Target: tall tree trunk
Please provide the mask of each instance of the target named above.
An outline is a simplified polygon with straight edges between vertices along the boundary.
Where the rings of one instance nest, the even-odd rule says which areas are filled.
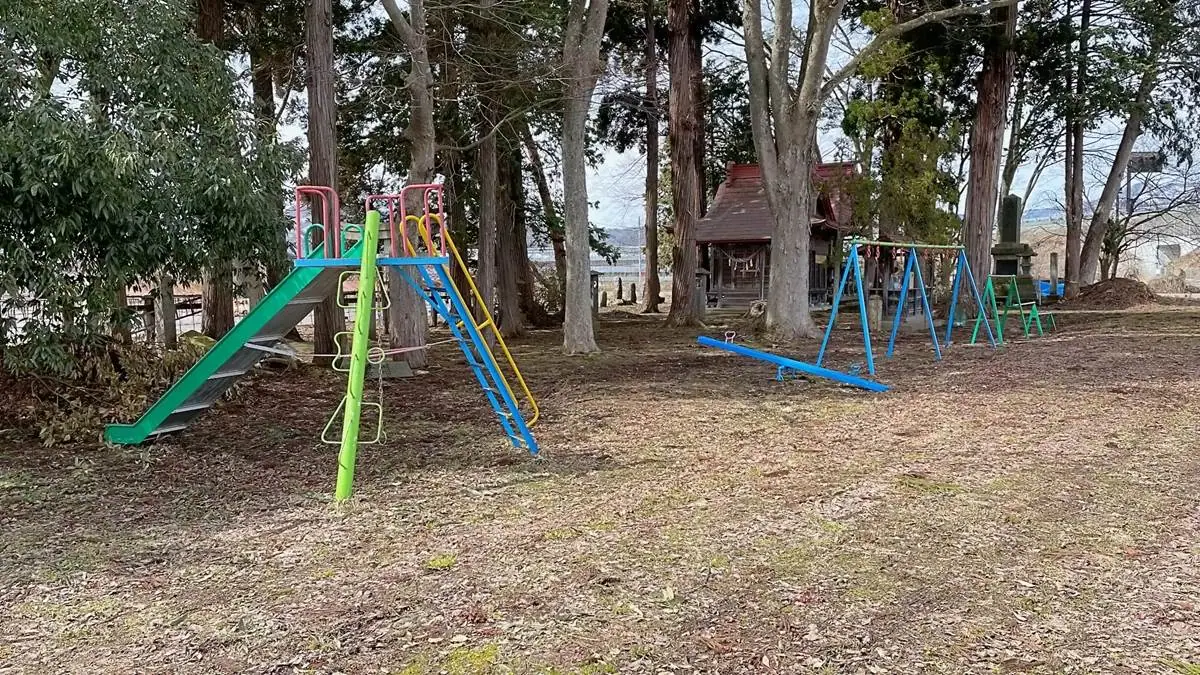
[[[1008,107],[1008,99],[1015,63],[1015,53],[1012,48],[1012,40],[1015,34],[1017,12],[1014,7],[1003,7],[992,10],[991,19],[995,25],[986,46],[983,69],[979,78],[976,117],[971,133],[971,162],[962,240],[977,283],[981,288],[990,272],[993,232],[998,202],[997,192],[1000,175],[1001,151]]]
[[[203,334],[214,339],[220,339],[232,328],[235,322],[232,267],[230,261],[213,261],[203,271],[201,292],[202,296],[202,313],[201,330]]]
[[[499,330],[505,338],[525,335],[525,318],[522,310],[520,292],[521,278],[528,275],[528,263],[521,260],[517,216],[519,207],[521,163],[519,149],[504,141],[498,160],[498,186],[497,255],[497,288],[499,312]]]
[[[166,349],[174,349],[177,345],[176,308],[173,295],[174,281],[170,275],[164,273],[159,277],[154,309],[157,323],[157,332],[162,343]]]
[[[499,182],[498,172],[497,141],[495,133],[489,133],[491,126],[488,120],[481,125],[481,133],[487,134],[478,147],[477,167],[479,179],[478,263],[476,277],[476,282],[485,306],[489,312],[495,312],[495,299],[498,219],[499,215],[498,200]],[[477,320],[482,321],[483,311],[477,311]]]
[[[442,145],[447,148],[437,156],[439,171],[444,177],[444,190],[449,209],[447,214],[449,234],[458,247],[465,247],[468,241],[466,210],[464,202],[466,192],[463,178],[462,155],[456,147],[456,139],[447,139]],[[438,41],[441,46],[439,58],[445,65],[440,89],[442,100],[458,100],[466,78],[464,72],[457,59],[451,57],[453,41],[451,22],[441,21]],[[451,276],[455,286],[461,290],[469,288],[470,270],[453,259],[451,265]],[[473,294],[464,295],[467,310],[473,314],[476,310]]]
[[[707,106],[705,82],[703,75],[703,41],[699,0],[695,0],[691,5],[691,11],[688,19],[692,53],[689,59],[693,96],[691,113],[693,117],[692,123],[695,131],[693,137],[693,161],[696,173],[698,199],[697,218],[701,218],[707,213],[707,184],[705,159],[706,149],[706,139],[705,135]]]
[[[252,92],[254,103],[254,114],[261,144],[275,144],[277,137],[275,117],[276,111],[274,95],[276,57],[265,48],[263,35],[265,19],[262,4],[254,4],[253,9],[253,35],[249,50]],[[266,263],[266,284],[268,289],[274,288],[288,273],[287,244],[288,229],[282,221],[283,207],[282,185],[277,201],[277,211],[281,216],[281,224],[275,253]]]
[[[656,12],[654,0],[647,0],[645,17],[646,25],[645,64],[646,90],[646,156],[647,166],[645,186],[645,269],[644,296],[645,302],[643,313],[658,313],[661,291],[659,273],[658,248],[659,109],[658,104],[658,52],[655,31]]]
[[[893,173],[893,168],[897,163],[900,153],[900,134],[899,125],[890,125],[898,128],[885,131],[880,143],[880,188],[881,194],[889,194],[895,191],[892,185],[897,173]],[[879,201],[877,221],[878,225],[878,237],[883,238],[891,238],[900,234],[899,215],[895,208],[891,206],[892,200],[881,198]],[[904,171],[898,172],[903,175]]]
[[[1080,262],[1079,283],[1085,285],[1094,283],[1100,251],[1106,234],[1114,202],[1119,196],[1122,179],[1127,169],[1135,141],[1140,136],[1150,97],[1157,80],[1158,68],[1151,66],[1143,73],[1136,98],[1132,105],[1123,134],[1100,197],[1095,207],[1082,249]]]
[[[479,178],[479,205],[478,262],[477,281],[487,310],[497,319],[499,314],[498,301],[500,276],[499,267],[503,264],[499,240],[506,225],[508,199],[507,170],[501,157],[500,125],[505,113],[504,67],[496,63],[495,55],[503,51],[504,39],[494,0],[482,0],[479,18],[470,22],[469,43],[479,50],[474,52],[480,71],[476,77],[481,104],[478,133],[482,140],[478,146],[477,163]]]
[[[600,43],[607,15],[609,0],[571,0],[563,45],[563,65],[567,75],[562,132],[563,174],[565,205],[565,240],[567,264],[567,278],[565,298],[564,349],[568,354],[584,354],[599,351],[593,332],[593,317],[590,286],[590,233],[588,207],[586,150],[586,127],[593,92],[603,64],[600,58]]]
[[[590,273],[590,253],[589,224],[586,181],[585,132],[591,96],[585,97],[576,90],[566,103],[563,126],[563,174],[565,205],[565,246],[567,269],[564,302],[564,348],[568,354],[583,354],[599,351],[593,332],[593,315]]]
[[[816,327],[811,317],[809,296],[810,242],[811,231],[809,222],[814,209],[815,197],[812,178],[816,132],[815,121],[802,125],[809,130],[807,139],[798,138],[779,166],[779,173],[790,178],[777,186],[773,201],[775,205],[772,210],[774,218],[766,317],[767,324],[781,341],[791,341],[816,335]]]
[[[445,175],[446,195],[449,206],[449,234],[459,247],[464,246],[468,239],[466,208],[463,200],[466,190],[462,174],[461,159],[457,150],[448,150],[443,155],[441,174]],[[456,286],[461,290],[469,287],[467,278],[471,270],[460,267],[455,261],[452,268],[452,276]],[[476,311],[473,295],[464,296],[468,310],[474,313]]]
[[[407,17],[394,0],[384,0],[384,7],[393,28],[407,47],[411,63],[406,82],[410,97],[410,118],[405,133],[411,144],[407,181],[409,185],[430,183],[433,179],[436,159],[436,140],[433,116],[433,91],[434,81],[430,64],[424,0],[410,0]],[[428,325],[426,304],[417,290],[410,287],[394,269],[389,272],[388,293],[391,303],[389,314],[391,341],[393,347],[409,349],[403,354],[406,361],[413,369],[427,366],[427,350],[421,348],[427,343]],[[405,204],[408,214],[423,214],[422,194],[415,191],[410,194]]]
[[[226,7],[225,0],[198,0],[197,7],[198,11],[196,29],[197,35],[201,40],[215,45],[224,49],[223,43],[224,37],[224,22]]]
[[[1072,123],[1068,120],[1064,130],[1064,199],[1065,205],[1064,214],[1067,230],[1064,242],[1066,250],[1064,254],[1064,259],[1070,255],[1071,245],[1071,230],[1074,217],[1074,204],[1071,198],[1074,187],[1074,156],[1073,152],[1074,138],[1072,131]],[[1064,286],[1063,296],[1066,296],[1067,281],[1066,270],[1064,266],[1062,274]],[[1078,232],[1074,240],[1079,241]],[[1068,81],[1071,76],[1068,72]]]
[[[556,212],[553,197],[540,155],[540,152],[529,128],[527,119],[521,118],[520,131],[538,191],[550,240],[552,244],[560,301],[565,293],[565,284],[567,273],[565,239],[561,219]]]
[[[1025,78],[1014,74],[1014,78],[1017,82],[1010,109],[1009,122],[1009,142],[1004,157],[999,194],[1001,199],[1012,192],[1017,171],[1023,162],[1024,158],[1021,148],[1022,130],[1026,84]]]
[[[535,327],[544,328],[552,326],[555,322],[538,299],[534,280],[541,277],[529,257],[527,216],[525,206],[527,202],[526,197],[521,150],[515,145],[511,156],[514,163],[512,193],[515,197],[514,240],[516,246],[514,264],[518,269],[517,281],[518,285],[519,307],[526,321]]]
[[[202,332],[211,338],[220,339],[234,326],[234,293],[232,273],[232,266],[228,260],[212,262],[203,272],[201,288],[202,302]],[[197,35],[203,41],[221,46],[224,40],[224,24],[225,4],[224,0],[199,0],[198,6]]]
[[[1069,299],[1077,295],[1080,287],[1084,165],[1084,137],[1085,133],[1084,104],[1087,94],[1087,81],[1088,47],[1092,0],[1082,0],[1081,17],[1078,52],[1076,56],[1075,91],[1071,107],[1071,125],[1069,133],[1071,137],[1071,167],[1068,175],[1069,187],[1067,215],[1064,295]]]
[[[309,165],[309,183],[337,189],[337,140],[336,125],[337,109],[333,68],[334,64],[332,14],[332,0],[310,0],[306,16]],[[314,354],[321,355],[333,354],[337,352],[336,335],[346,330],[345,313],[338,303],[339,288],[314,309]],[[314,363],[325,366],[332,364],[332,356],[315,356]],[[320,222],[322,208],[312,208],[313,222]],[[340,213],[332,213],[331,218],[340,218]]]
[[[817,149],[817,126],[822,105],[827,96],[823,89],[830,40],[845,1],[840,1],[811,4],[799,87],[792,87],[787,60],[767,62],[762,27],[761,4],[746,1],[743,6],[752,130],[765,193],[774,222],[772,234],[766,325],[780,341],[791,342],[816,335],[816,328],[812,320],[809,299],[811,217],[815,201],[812,178]],[[793,49],[792,10],[790,3],[776,3],[775,25],[780,27],[772,37],[771,49],[776,53],[788,53]],[[837,85],[831,80],[825,87]]]
[[[274,94],[277,68],[280,61],[280,54],[269,52],[265,47],[265,27],[264,4],[254,4],[253,29],[254,33],[249,52],[254,112],[261,144],[273,144],[277,142],[276,108]],[[265,290],[274,289],[290,272],[291,266],[288,255],[288,245],[289,227],[283,218],[284,208],[283,185],[276,199],[277,212],[280,216],[280,225],[274,253],[265,263]],[[287,340],[303,340],[296,326],[285,335]]]
[[[130,312],[128,306],[128,291],[125,283],[117,285],[113,299],[114,303],[111,315],[111,336],[122,344],[132,344],[132,335],[130,321]],[[148,333],[154,330],[154,326],[145,326]]]
[[[697,264],[695,229],[700,212],[700,173],[696,167],[697,136],[702,135],[697,127],[694,73],[695,48],[694,44],[693,17],[697,10],[695,0],[667,0],[668,60],[670,83],[668,128],[673,212],[672,273],[673,281],[671,305],[667,320],[669,325],[685,326],[698,324],[693,297]]]

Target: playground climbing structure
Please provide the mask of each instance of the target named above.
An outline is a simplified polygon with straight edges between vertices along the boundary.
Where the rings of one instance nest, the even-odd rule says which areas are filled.
[[[357,275],[354,330],[338,336],[339,352],[349,337],[347,392],[321,438],[340,445],[336,498],[350,497],[357,445],[380,441],[383,401],[368,403],[363,399],[367,365],[408,349],[389,350],[370,346],[369,332],[379,266],[393,270],[395,277],[410,285],[447,325],[453,342],[457,343],[511,445],[536,456],[539,448],[530,430],[539,416],[538,406],[467,269],[462,255],[448,233],[441,185],[411,185],[398,194],[369,196],[365,224],[340,224],[338,196],[330,188],[303,186],[297,189],[295,269],[180,378],[135,423],[108,425],[104,437],[115,444],[135,444],[187,428],[197,417],[213,406],[238,378],[250,372],[261,359],[272,353],[290,354],[283,339],[314,307]],[[362,413],[365,406],[377,420],[373,436],[360,441]],[[381,202],[387,210],[387,250],[378,255],[382,214],[371,207]],[[302,202],[306,197],[312,201],[314,222],[306,227],[301,222]],[[465,295],[455,282],[451,266],[459,267],[469,286]],[[346,353],[339,353],[334,363],[346,363]],[[409,214],[406,204],[420,205]],[[331,433],[340,425],[341,435]]]
[[[1002,344],[1010,313],[1019,319],[1024,338],[1031,338],[1031,329],[1036,328],[1038,337],[1045,334],[1044,315],[1051,329],[1057,328],[1054,314],[1041,308],[1037,288],[1030,279],[1029,286],[1030,294],[1035,296],[1023,298],[1019,290],[1020,283],[1016,275],[989,275],[982,294],[984,303],[990,310],[991,319],[996,329],[996,341]],[[981,323],[987,315],[981,312],[975,322],[970,343],[976,344]],[[1003,299],[999,299],[997,288],[1004,288]]]

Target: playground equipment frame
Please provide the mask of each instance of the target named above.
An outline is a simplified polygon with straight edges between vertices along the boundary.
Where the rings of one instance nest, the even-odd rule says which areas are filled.
[[[911,280],[915,278],[917,290],[929,330],[936,360],[941,360],[943,343],[947,348],[951,343],[955,317],[964,275],[969,281],[970,292],[984,321],[991,347],[996,348],[998,344],[986,315],[986,310],[963,246],[892,242],[853,239],[848,241],[849,251],[834,298],[828,323],[826,327],[815,365],[821,367],[831,338],[841,302],[852,274],[857,298],[867,368],[869,375],[876,375],[876,370],[867,315],[866,296],[860,264],[861,259],[860,246],[903,249],[906,260],[900,289],[901,293],[889,338],[886,357],[891,358],[894,354],[896,341]],[[956,251],[956,265],[944,341],[940,343],[920,265],[916,263],[921,250],[941,250]]]

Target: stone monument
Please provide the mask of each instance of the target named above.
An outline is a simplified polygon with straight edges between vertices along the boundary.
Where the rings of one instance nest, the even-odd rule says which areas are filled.
[[[1021,277],[1031,277],[1032,267],[1032,258],[1036,253],[1029,244],[1020,242],[1021,228],[1020,218],[1021,210],[1021,198],[1015,195],[1008,195],[1002,200],[1000,218],[1000,240],[991,250],[994,262],[993,275],[1015,275]]]
[[[1059,294],[1058,289],[1059,274],[1058,273],[1058,252],[1050,252],[1050,288],[1049,297],[1053,298],[1057,298]]]

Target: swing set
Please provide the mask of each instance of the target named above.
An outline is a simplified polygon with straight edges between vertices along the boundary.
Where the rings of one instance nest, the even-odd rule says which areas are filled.
[[[904,269],[899,287],[899,294],[885,357],[890,358],[894,355],[897,338],[910,288],[916,293],[927,324],[936,360],[941,360],[944,347],[950,347],[955,323],[955,316],[965,277],[970,298],[974,303],[978,316],[976,332],[981,320],[991,346],[996,349],[998,342],[987,315],[984,299],[975,281],[963,246],[891,242],[854,239],[849,241],[849,251],[838,287],[835,294],[829,319],[816,361],[816,366],[822,366],[837,317],[840,303],[852,281],[856,293],[868,375],[876,375],[876,370],[867,313],[867,289],[863,278],[862,263],[869,259],[882,259],[888,249],[904,259]],[[950,303],[944,337],[940,341],[927,291],[921,261],[953,255],[955,262]]]
[[[1019,283],[1017,275],[990,275],[987,281],[982,295],[985,304],[989,307],[996,329],[996,339],[1002,345],[1004,341],[1004,334],[1010,314],[1019,319],[1024,338],[1030,338],[1032,329],[1036,328],[1037,336],[1043,336],[1047,327],[1043,323],[1044,316],[1049,329],[1057,329],[1055,316],[1052,312],[1040,308],[1040,300],[1037,286],[1029,284],[1030,293],[1023,299],[1019,289]],[[978,337],[980,322],[984,316],[981,312],[975,323],[970,342],[975,345]],[[999,294],[998,289],[1003,289],[1003,297]]]

